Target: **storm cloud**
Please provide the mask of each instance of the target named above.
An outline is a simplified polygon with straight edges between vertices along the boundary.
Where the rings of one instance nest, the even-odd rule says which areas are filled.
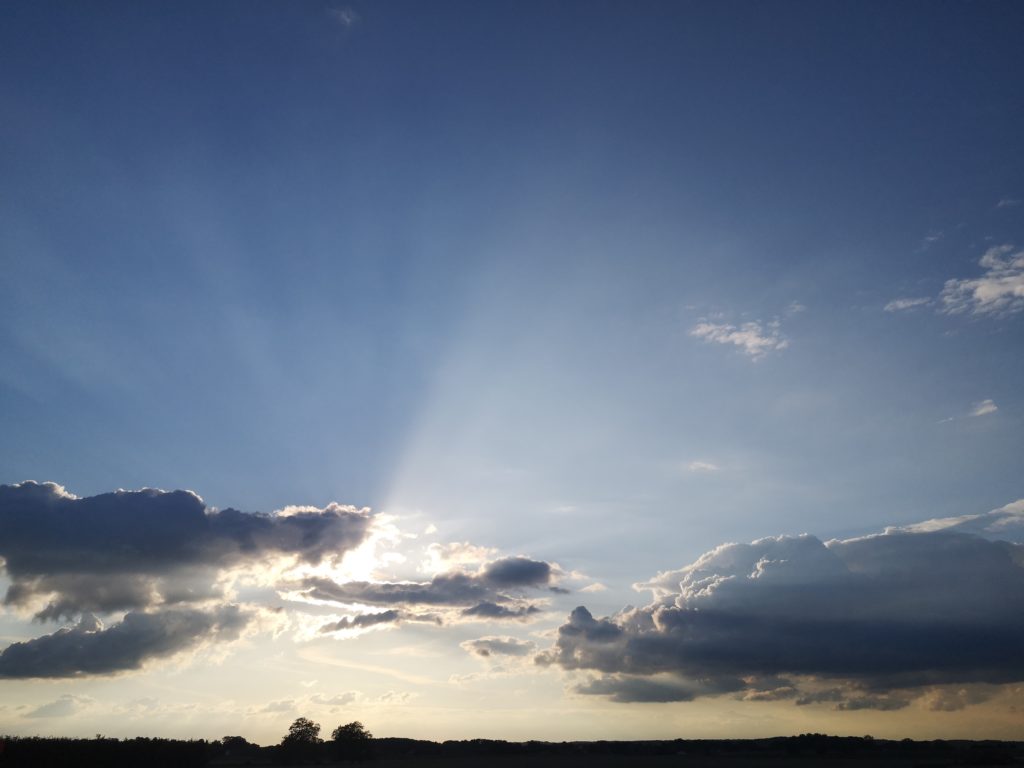
[[[205,600],[218,595],[214,583],[218,571],[283,556],[314,564],[357,547],[368,535],[372,517],[364,510],[332,504],[324,508],[293,508],[277,514],[243,513],[233,509],[216,510],[206,507],[201,498],[190,491],[118,491],[79,499],[54,483],[27,483],[0,486],[0,555],[11,584],[4,598],[4,605],[23,606],[44,598],[50,602],[37,613],[37,618],[56,620],[86,611],[102,613]]]
[[[786,698],[813,704],[815,695],[837,702],[837,708],[898,708],[935,686],[1006,683],[1024,680],[1024,545],[992,538],[990,533],[1009,531],[1018,511],[1011,505],[988,515],[937,521],[860,538],[824,542],[812,536],[763,538],[750,544],[725,544],[682,569],[661,574],[637,587],[653,592],[653,603],[597,619],[584,607],[577,607],[559,630],[555,646],[539,655],[536,661],[570,670],[593,670],[604,675],[576,688],[581,693],[607,695],[618,701],[688,700],[700,696],[732,691],[747,698]],[[986,531],[989,539],[968,531]]]
[[[131,612],[120,622],[106,629],[92,614],[86,614],[76,625],[29,641],[12,643],[0,655],[0,678],[53,678],[111,674],[140,668],[147,660],[170,656],[205,642],[222,642],[236,639],[251,620],[251,615],[236,605],[226,605],[213,610],[177,609],[153,613]]]

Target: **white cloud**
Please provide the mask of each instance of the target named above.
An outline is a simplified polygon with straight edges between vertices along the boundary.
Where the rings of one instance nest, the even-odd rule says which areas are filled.
[[[346,29],[352,28],[360,19],[359,14],[353,8],[346,6],[338,8],[332,8],[328,10],[329,16]]]
[[[1005,244],[988,249],[979,261],[979,265],[986,270],[981,277],[970,279],[951,279],[947,281],[939,297],[942,304],[942,311],[948,314],[970,313],[975,314],[1007,314],[1024,310],[1024,250],[1016,250],[1015,245]]]
[[[925,297],[915,297],[911,298],[900,298],[890,301],[883,309],[888,312],[897,312],[912,309],[929,304],[932,299]]]
[[[921,250],[926,250],[935,243],[940,241],[944,238],[945,234],[942,230],[933,230],[922,239]]]
[[[940,531],[960,533],[967,533],[992,539],[1000,539],[1018,543],[1024,542],[1024,497],[986,513],[965,515],[953,517],[932,519],[894,530],[899,530],[916,533],[923,533]]]
[[[707,473],[719,471],[720,467],[714,463],[703,461],[693,461],[687,466],[688,471],[698,473]]]
[[[969,415],[973,417],[978,417],[991,414],[998,411],[998,406],[990,399],[985,399],[985,400],[975,403]]]
[[[789,345],[789,341],[781,336],[779,321],[772,321],[766,324],[754,321],[744,323],[739,326],[722,323],[705,322],[699,323],[690,331],[690,335],[710,343],[732,344],[738,347],[747,355],[756,360],[761,359],[771,352],[785,350]]]
[[[1002,198],[997,204],[996,208],[1003,208],[1016,207],[1021,205],[1024,201],[1020,199],[1014,198]]]

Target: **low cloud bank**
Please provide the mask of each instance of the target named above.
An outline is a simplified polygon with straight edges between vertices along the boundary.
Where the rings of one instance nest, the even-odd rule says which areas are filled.
[[[226,605],[210,611],[187,609],[171,610],[154,613],[129,612],[120,623],[107,628],[94,616],[87,614],[74,626],[28,641],[11,644],[0,653],[0,678],[52,678],[110,674],[140,668],[147,660],[170,656],[206,642],[221,642],[237,639],[253,617],[237,605]]]
[[[935,686],[979,686],[1024,681],[1024,546],[1011,540],[1024,532],[1024,500],[986,514],[934,521],[861,538],[824,542],[812,536],[763,538],[750,544],[724,544],[682,569],[661,574],[636,588],[653,592],[652,604],[596,619],[584,606],[576,608],[559,630],[555,646],[537,656],[537,663],[600,674],[575,688],[579,693],[605,695],[619,701],[677,701],[727,693],[754,700],[789,699],[803,705],[829,700],[839,708],[897,709],[924,695],[940,696]],[[944,707],[964,705],[984,696],[979,687],[970,696],[944,698]]]

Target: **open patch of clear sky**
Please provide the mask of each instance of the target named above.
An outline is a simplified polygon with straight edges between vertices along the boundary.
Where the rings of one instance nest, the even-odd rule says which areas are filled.
[[[993,525],[941,534],[1018,549],[1024,414],[1024,6],[1010,2],[246,2],[11,2],[0,11],[0,483],[55,482],[93,505],[80,508],[114,528],[157,501],[201,543],[168,547],[113,535],[126,548],[158,547],[163,566],[146,569],[133,559],[85,573],[45,562],[44,551],[104,552],[15,522],[3,580],[33,596],[8,600],[0,619],[2,645],[31,642],[68,622],[102,648],[104,633],[166,623],[185,591],[190,635],[117,668],[87,666],[34,679],[13,653],[1,661],[0,732],[143,732],[166,716],[169,734],[186,706],[208,706],[187,736],[209,723],[267,742],[298,713],[355,719],[391,735],[586,738],[618,726],[617,736],[732,735],[876,728],[888,709],[893,734],[1000,735],[1021,671],[1002,668],[973,680],[936,661],[925,684],[814,667],[769,669],[741,655],[711,688],[694,687],[695,664],[622,669],[595,651],[555,640],[557,627],[599,637],[604,619],[649,643],[659,599],[689,611],[698,592],[649,586],[724,543],[812,533],[853,573],[865,569],[854,538],[927,520],[997,513]],[[62,494],[21,486],[0,516],[78,509]],[[823,554],[788,537],[758,553],[767,562],[810,557],[800,578],[818,582]],[[142,591],[116,601],[67,586],[128,573]],[[1013,570],[989,575],[1011,587],[986,620],[1012,610],[1024,589]],[[201,495],[131,498],[111,512],[109,492],[150,487]],[[227,522],[215,510],[270,513],[296,505],[307,511]],[[420,583],[400,600],[365,585]],[[181,581],[184,568],[209,569],[202,588]],[[942,684],[990,687],[953,700]],[[238,687],[229,705],[217,702],[218,678]],[[318,533],[294,542],[295,514]],[[742,560],[710,559],[722,580]],[[722,587],[717,607],[749,606]],[[920,589],[927,591],[930,559],[921,554]],[[314,627],[335,603],[332,632]],[[935,527],[901,534],[931,543]],[[238,589],[217,593],[229,572]]]

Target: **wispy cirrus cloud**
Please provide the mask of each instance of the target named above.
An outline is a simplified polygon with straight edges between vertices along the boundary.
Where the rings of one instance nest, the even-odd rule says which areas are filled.
[[[737,325],[704,321],[700,322],[690,330],[689,335],[709,343],[732,345],[754,360],[761,360],[770,353],[785,350],[789,345],[789,341],[782,336],[779,320],[773,320],[766,323],[751,321]]]
[[[346,6],[331,8],[327,11],[330,18],[347,30],[350,29],[358,23],[361,17],[352,7]]]
[[[888,312],[900,312],[915,309],[930,304],[932,300],[928,297],[908,297],[895,299],[885,305],[884,310]]]

